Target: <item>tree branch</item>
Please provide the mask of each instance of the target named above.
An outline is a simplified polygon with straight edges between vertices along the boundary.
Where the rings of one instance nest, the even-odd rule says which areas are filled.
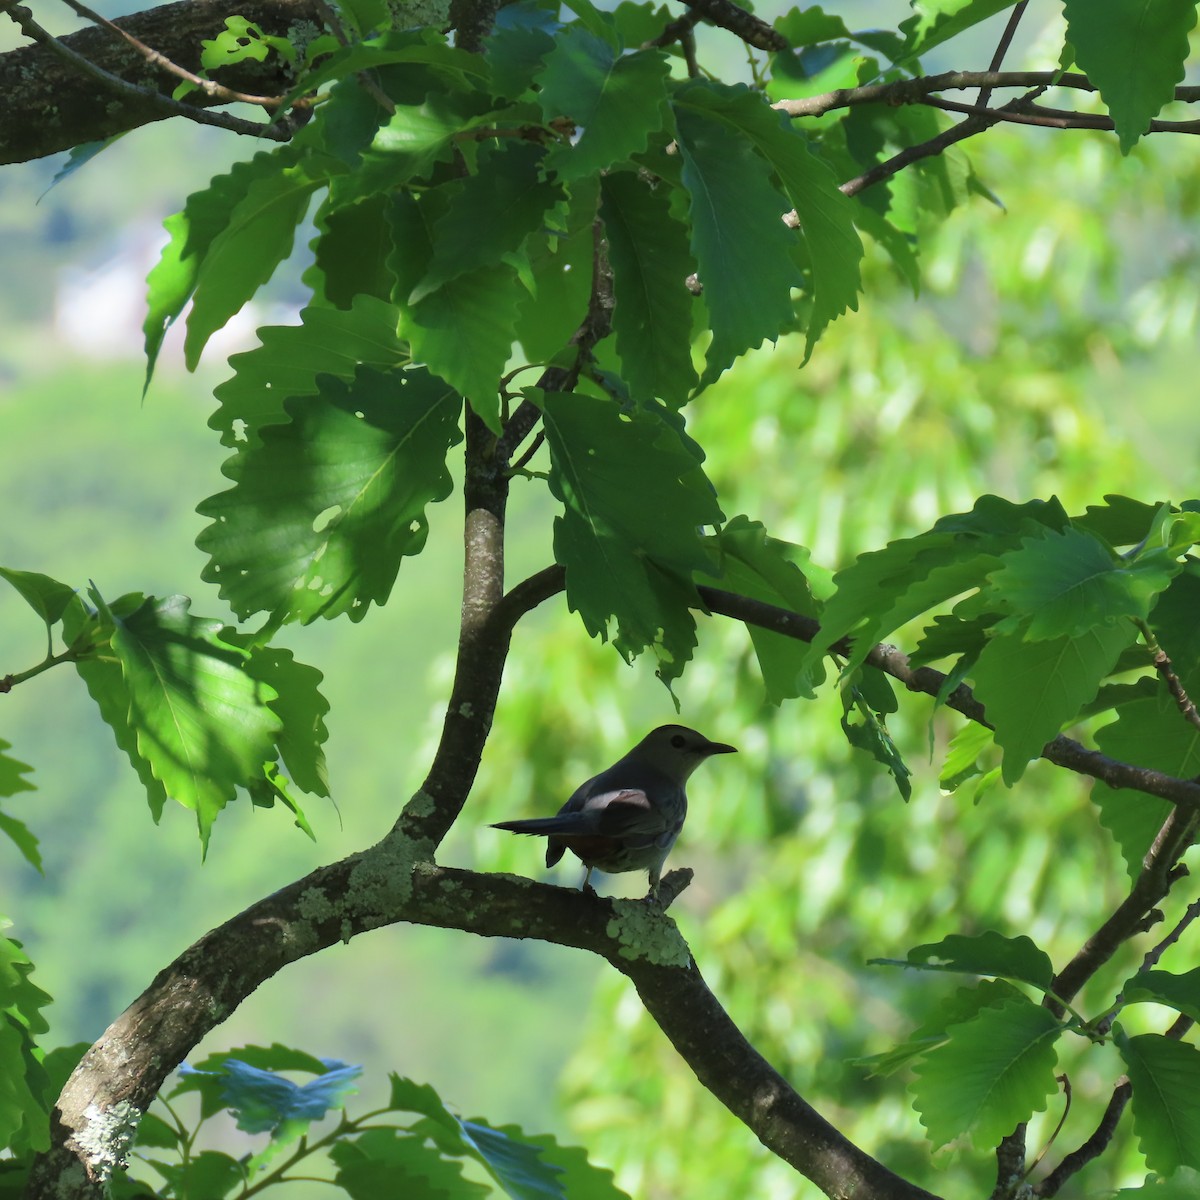
[[[4,96],[4,120],[0,122],[0,164],[32,160],[86,143],[100,141],[187,110],[188,119],[204,120],[195,114],[227,100],[200,91],[183,103],[169,99],[177,78],[160,66],[148,62],[140,51],[109,29],[90,27],[58,39],[50,39],[0,54],[0,96]],[[183,0],[117,19],[118,27],[186,72],[200,72],[201,41],[217,37],[231,8],[225,0]],[[283,36],[303,21],[319,28],[321,19],[313,0],[245,0],[236,10],[272,35]],[[270,95],[287,92],[296,80],[281,57],[272,55],[265,63],[245,63],[215,72],[222,84],[235,91]],[[259,136],[287,138],[290,130],[244,121],[247,130]],[[120,92],[85,72],[78,59],[129,86]],[[208,114],[227,127],[238,120],[225,114]]]
[[[681,0],[692,10],[700,14],[711,23],[734,34],[747,44],[760,50],[782,52],[790,49],[786,39],[767,23],[730,0]]]

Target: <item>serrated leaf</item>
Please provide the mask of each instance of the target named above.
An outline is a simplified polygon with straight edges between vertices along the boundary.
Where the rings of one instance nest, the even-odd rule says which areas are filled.
[[[539,88],[538,101],[547,122],[563,117],[571,118],[580,132],[571,145],[555,146],[547,160],[547,168],[565,182],[584,178],[624,161],[647,147],[651,135],[663,129],[669,117],[666,84],[671,69],[662,50],[652,49],[620,55],[609,41],[576,24],[562,30],[536,79]]]
[[[962,782],[980,772],[978,761],[980,755],[993,744],[992,731],[985,726],[970,722],[958,730],[950,741],[939,775],[939,786],[945,791],[954,792]]]
[[[317,375],[328,374],[349,382],[360,364],[385,369],[407,363],[410,351],[397,335],[398,309],[373,297],[359,295],[349,311],[314,306],[302,310],[299,325],[262,327],[258,331],[259,347],[230,357],[235,375],[217,387],[214,394],[220,405],[208,425],[221,433],[222,445],[262,446],[260,431],[263,426],[286,422],[285,401],[292,397],[317,394]]]
[[[207,188],[189,195],[182,211],[164,221],[169,241],[147,277],[147,315],[143,326],[147,361],[146,383],[147,387],[166,331],[182,311],[196,286],[200,270],[212,244],[227,226],[234,210],[245,198],[252,184],[278,170],[277,155],[264,150],[248,161],[235,164],[227,174],[214,177]]]
[[[220,231],[212,238],[196,270],[184,346],[187,368],[194,369],[208,338],[237,313],[291,253],[297,226],[306,214],[312,194],[325,181],[313,178],[304,168],[290,164],[289,157],[278,153],[265,164],[227,215]]]
[[[523,298],[517,310],[516,339],[520,342],[529,363],[550,361],[565,348],[586,318],[593,282],[595,250],[595,223],[600,190],[599,181],[575,186],[562,214],[561,226],[547,230],[543,239],[530,239],[524,248],[533,282],[533,294]]]
[[[147,794],[147,799],[153,819],[158,822],[168,796],[163,784],[156,776],[148,759],[139,748],[137,732],[131,717],[128,691],[119,662],[112,655],[88,655],[76,660],[75,667],[106,724],[112,729],[118,748],[127,755]],[[72,644],[86,634],[94,644],[102,644],[111,636],[112,624],[90,613],[77,598],[64,614],[64,638]],[[123,597],[107,607],[111,612],[132,613],[146,601],[143,595]]]
[[[840,724],[849,744],[868,753],[890,772],[903,799],[907,802],[911,797],[911,773],[878,711],[868,708],[865,713],[851,706],[843,715]],[[858,721],[852,720],[855,716],[860,717]]]
[[[234,797],[237,787],[246,787],[258,776],[263,762],[274,757],[273,743],[280,721],[267,705],[276,693],[246,673],[246,653],[219,639],[222,623],[192,616],[189,598],[177,596],[161,600],[149,599],[129,617],[114,616],[110,648],[120,667],[138,750],[171,798],[196,812],[202,843],[206,846],[216,814]]]
[[[812,271],[813,305],[807,329],[808,353],[826,325],[847,309],[856,310],[861,283],[859,265],[864,251],[853,221],[854,204],[840,192],[832,170],[812,153],[804,136],[791,126],[786,117],[766,104],[761,95],[741,85],[734,87],[694,85],[683,90],[675,103],[689,106],[711,118],[722,121],[742,138],[748,140],[778,176],[799,218],[799,235],[806,247]]]
[[[1103,504],[1088,505],[1083,516],[1071,518],[1075,527],[1087,530],[1103,538],[1114,547],[1135,545],[1144,539],[1156,514],[1162,507],[1161,503],[1148,503],[1117,494],[1105,494]]]
[[[44,574],[0,567],[0,576],[10,584],[48,627],[59,621],[75,593],[74,589]]]
[[[292,780],[307,793],[329,796],[327,767],[322,746],[329,735],[324,719],[331,706],[318,689],[324,675],[315,668],[296,661],[290,650],[272,646],[252,648],[245,668],[251,676],[267,684],[277,695],[267,703],[283,724],[275,740],[281,757]]]
[[[1184,564],[1159,558],[1122,564],[1114,560],[1113,553],[1087,532],[1069,528],[1025,539],[1019,548],[1004,555],[1000,567],[990,574],[986,594],[990,601],[1010,615],[997,628],[1008,632],[1022,625],[1026,639],[1037,640],[1076,636],[1098,625],[1110,625],[1126,617],[1144,621],[1159,595]]]
[[[1124,1188],[1115,1193],[1113,1200],[1193,1200],[1200,1192],[1200,1171],[1187,1167],[1181,1167],[1167,1176],[1153,1174],[1147,1178],[1144,1186]]]
[[[495,433],[500,429],[499,381],[511,354],[517,323],[517,310],[527,295],[514,268],[506,263],[476,270],[451,281],[418,303],[402,306],[400,329],[410,342],[413,358],[468,399],[473,409]],[[439,188],[419,200],[411,195],[399,196],[392,209],[395,255],[392,265],[397,277],[397,295],[407,297],[423,277],[434,250],[434,226],[448,202],[445,189]],[[464,342],[471,344],[471,354],[463,353]]]
[[[793,259],[797,235],[786,227],[781,218],[790,206],[772,183],[768,166],[746,139],[737,135],[724,124],[699,114],[696,109],[676,107],[683,184],[690,197],[691,247],[697,265],[713,333],[701,386],[711,384],[740,354],[769,340],[774,342],[795,318],[790,292],[803,281]]]
[[[1096,731],[1096,745],[1101,752],[1115,759],[1187,779],[1200,774],[1200,736],[1195,727],[1170,707],[1172,703],[1163,691],[1160,697],[1124,704],[1117,711],[1117,720]],[[1132,789],[1114,789],[1098,781],[1093,788],[1092,797],[1100,809],[1101,821],[1117,842],[1132,880],[1140,874],[1145,856],[1172,807],[1169,802]]]
[[[1152,120],[1173,97],[1175,85],[1183,81],[1189,49],[1189,34],[1196,24],[1196,0],[1141,0],[1133,5],[1126,0],[1063,0],[1068,40],[1074,49],[1076,62],[1100,93],[1113,120],[1122,152],[1127,154],[1147,130]]]
[[[873,644],[935,604],[946,601],[982,580],[1002,552],[1019,544],[1020,537],[1041,525],[1060,527],[1068,519],[1058,502],[1033,501],[1019,506],[995,496],[981,497],[970,512],[945,516],[925,533],[891,542],[882,550],[860,555],[854,564],[833,576],[836,589],[822,612],[822,627],[808,654],[817,660],[845,636],[853,637],[850,667],[862,661]]]
[[[236,1188],[244,1186],[247,1181],[247,1173],[244,1165],[230,1155],[218,1151],[204,1150],[182,1162],[168,1162],[157,1159],[148,1160],[156,1171],[163,1176],[172,1195],[189,1197],[189,1200],[221,1200]]]
[[[1047,1010],[1023,998],[985,1009],[966,1021],[947,1028],[947,1042],[930,1052],[916,1069],[914,1104],[935,1148],[966,1136],[978,1150],[991,1149],[1031,1115],[1045,1109],[1047,1097],[1055,1090],[1056,1041],[1062,1029],[1059,1021]]]
[[[1168,1006],[1196,1021],[1200,1021],[1200,967],[1180,974],[1154,969],[1140,971],[1125,983],[1121,993],[1125,1003],[1151,1002]]]
[[[304,1084],[297,1084],[274,1072],[256,1067],[231,1057],[224,1061],[222,1071],[222,1093],[224,1101],[237,1118],[238,1128],[251,1133],[276,1131],[285,1122],[299,1119],[306,1123],[320,1119],[332,1108],[340,1106],[345,1097],[358,1089],[355,1082],[362,1073],[363,1067],[330,1060],[323,1063],[323,1072]]]
[[[633,397],[656,396],[675,406],[683,404],[699,379],[692,364],[691,345],[693,300],[685,279],[696,270],[688,248],[687,231],[671,215],[667,189],[653,189],[628,172],[613,172],[602,178],[602,214],[613,276],[613,329],[624,376]]]
[[[49,1149],[49,1079],[35,1052],[35,1037],[47,1032],[49,1027],[40,1010],[51,1002],[51,997],[31,981],[33,964],[18,943],[0,935],[0,1146],[14,1146],[24,1152]],[[0,929],[10,924],[0,917]]]
[[[197,538],[197,545],[211,557],[202,577],[215,583],[240,617],[263,611],[306,622],[344,614],[361,621],[371,603],[384,604],[394,583],[402,557],[422,550],[427,532],[426,506],[449,495],[452,485],[446,466],[446,453],[460,438],[457,425],[461,402],[441,381],[420,369],[384,374],[363,366],[350,384],[322,375],[318,394],[288,401],[289,423],[262,429],[260,446],[245,446],[223,468],[235,486],[203,502],[197,510],[214,521]]]
[[[1030,761],[1040,756],[1045,743],[1053,739],[1095,694],[1125,648],[1137,636],[1132,623],[1095,627],[1074,637],[1064,637],[1029,643],[1016,634],[997,634],[989,638],[974,667],[975,695],[985,706],[987,718],[995,730],[995,740],[1003,751],[1002,775],[1009,787],[1022,777]]]
[[[12,745],[0,737],[0,796],[10,797],[21,792],[36,790],[35,785],[23,777],[32,771],[32,767],[6,754]],[[0,831],[11,840],[28,863],[41,873],[43,869],[38,840],[23,822],[4,812],[0,812]]]
[[[316,293],[338,309],[349,310],[360,295],[370,296],[382,302],[390,300],[395,281],[387,266],[392,251],[391,226],[386,214],[392,197],[385,195],[372,195],[354,204],[334,209],[324,206],[318,211],[315,222],[320,233],[312,244],[315,257],[313,265],[304,277]]]
[[[1200,1049],[1160,1034],[1151,1033],[1128,1037],[1119,1026],[1114,1029],[1114,1040],[1123,1060],[1131,1083],[1134,1129],[1148,1166],[1155,1171],[1170,1173],[1182,1165],[1200,1169]]]
[[[491,70],[492,95],[516,99],[529,89],[545,58],[555,46],[555,38],[562,25],[554,15],[537,3],[516,3],[500,7],[489,36],[485,39],[483,55]]]
[[[468,177],[454,193],[431,229],[431,252],[426,268],[407,298],[408,305],[415,305],[450,281],[495,265],[520,249],[526,238],[544,225],[547,212],[563,199],[562,187],[541,178],[540,169],[546,151],[535,143],[509,140],[496,149],[480,152],[477,172]]]
[[[1014,1000],[1024,1000],[1023,993],[1005,981],[984,979],[973,987],[960,988],[940,1002],[934,1012],[905,1040],[884,1053],[851,1060],[856,1065],[868,1067],[872,1076],[886,1076],[928,1053],[947,1039],[946,1028],[969,1020],[985,1007],[995,1007]],[[890,960],[870,960],[894,965]]]
[[[712,487],[702,471],[700,450],[682,432],[682,422],[661,409],[647,407],[625,414],[614,402],[568,393],[544,395],[544,424],[551,457],[550,489],[565,507],[554,526],[555,559],[565,567],[568,604],[580,614],[589,633],[608,640],[610,620],[616,623],[614,645],[628,661],[648,647],[658,656],[660,676],[669,681],[679,675],[695,644],[694,621],[688,608],[703,608],[690,576],[707,565],[697,529],[723,520]]]
[[[400,1192],[426,1200],[485,1200],[494,1194],[490,1188],[464,1177],[461,1162],[445,1157],[438,1146],[429,1144],[424,1136],[390,1129],[373,1129],[351,1139],[340,1139],[331,1147],[330,1156],[336,1167],[336,1184],[354,1200],[389,1200]]]
[[[491,107],[485,97],[430,92],[418,104],[397,104],[396,110],[378,130],[361,156],[361,165],[352,173],[334,178],[330,189],[333,202],[340,206],[379,193],[391,193],[412,179],[426,177],[438,163],[451,158],[454,148],[454,138]]]
[[[35,785],[22,777],[32,771],[32,767],[9,756],[6,752],[11,749],[11,743],[0,737],[0,796],[10,797],[20,792],[37,790]]]
[[[719,581],[721,587],[811,618],[817,616],[817,607],[804,568],[811,568],[808,550],[770,537],[761,524],[737,515],[722,527],[711,540],[717,556],[716,564],[704,573]],[[813,694],[813,688],[823,674],[819,663],[812,667],[807,666],[805,643],[748,622],[746,626],[752,640],[768,700],[778,706],[784,700]]]
[[[925,944],[913,948],[902,965],[928,970],[975,974],[1026,982],[1043,991],[1050,989],[1053,978],[1053,968],[1049,956],[1024,934],[1011,939],[992,930],[979,935],[950,935],[938,942]]]

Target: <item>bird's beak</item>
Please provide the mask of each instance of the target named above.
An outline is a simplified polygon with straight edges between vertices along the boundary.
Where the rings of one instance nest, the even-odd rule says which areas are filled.
[[[704,754],[709,755],[733,753],[738,752],[736,747],[727,744],[715,742],[708,742],[704,748]]]

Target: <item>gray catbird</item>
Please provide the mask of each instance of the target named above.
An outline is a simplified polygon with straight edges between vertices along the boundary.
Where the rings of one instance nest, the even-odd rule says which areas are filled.
[[[656,895],[662,867],[683,825],[687,808],[685,782],[698,765],[711,755],[736,752],[736,747],[711,741],[690,728],[668,724],[652,731],[620,760],[578,787],[556,816],[499,822],[492,827],[514,832],[547,837],[546,866],[553,866],[569,848],[587,867],[582,886],[587,889],[593,868],[608,873],[648,870],[651,895]]]

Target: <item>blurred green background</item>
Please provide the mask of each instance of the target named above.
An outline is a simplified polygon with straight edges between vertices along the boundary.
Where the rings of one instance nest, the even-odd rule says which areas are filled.
[[[687,411],[728,517],[745,512],[831,569],[993,491],[1014,500],[1057,493],[1072,512],[1112,491],[1156,499],[1195,497],[1200,418],[1195,405],[1199,166],[1187,139],[1149,138],[1126,160],[1107,136],[1001,127],[957,150],[1002,203],[920,211],[922,291],[918,299],[872,246],[862,309],[831,328],[804,369],[798,340],[753,354]],[[697,879],[673,910],[711,984],[753,1041],[824,1114],[888,1164],[947,1196],[987,1191],[994,1164],[968,1152],[932,1161],[901,1077],[874,1080],[846,1060],[883,1050],[907,1033],[951,983],[863,965],[952,932],[1030,933],[1061,963],[1121,897],[1125,873],[1082,784],[1041,763],[1011,792],[992,790],[975,803],[938,791],[937,765],[954,728],[922,698],[905,698],[893,731],[916,775],[910,804],[842,739],[836,694],[775,710],[763,703],[745,630],[707,620],[695,660],[678,690],[683,720],[743,751],[696,776],[691,817],[671,863],[695,867]],[[458,615],[458,495],[432,509],[428,549],[405,565],[390,603],[363,621],[285,630],[281,640],[325,673],[334,805],[310,803],[316,846],[279,813],[234,804],[220,817],[204,864],[190,813],[172,808],[154,828],[134,777],[69,669],[48,673],[5,696],[1,729],[38,788],[6,805],[42,838],[44,878],[1,845],[0,902],[52,995],[54,1042],[93,1040],[162,965],[207,929],[278,885],[380,837],[423,774],[440,726]],[[226,354],[251,345],[255,325],[292,321],[302,298],[298,262],[188,377],[169,342],[147,399],[141,401],[141,281],[156,255],[162,219],[251,145],[198,127],[170,123],[134,132],[45,196],[58,160],[0,171],[0,400],[4,453],[0,562],[103,592],[188,593],[199,615],[230,615],[200,575],[195,504],[223,487],[221,446],[205,425]],[[375,933],[296,965],[264,986],[196,1052],[278,1041],[366,1065],[365,1100],[384,1093],[388,1069],[432,1083],[457,1110],[581,1140],[641,1200],[817,1196],[694,1083],[620,978],[575,951],[400,927]],[[559,597],[520,627],[478,789],[440,858],[447,863],[543,875],[538,846],[486,828],[490,820],[552,811],[574,786],[676,710],[646,662],[627,668],[610,648],[589,641]],[[549,562],[551,516],[542,492],[516,482],[511,512],[511,581]],[[1076,1103],[1057,1146],[1068,1150],[1089,1133],[1118,1069],[1097,1051],[1071,1070]],[[0,591],[0,674],[32,666],[43,654],[42,627],[12,592]],[[1081,1198],[1142,1177],[1129,1137],[1060,1195]],[[1040,39],[1057,6],[1030,13],[1011,64],[1041,68]],[[832,6],[851,24],[895,25],[906,5],[865,2]],[[929,66],[983,67],[997,32],[993,21],[944,62]],[[739,48],[723,35],[705,35],[700,58],[733,70]],[[1035,1149],[1062,1112],[1055,1099],[1030,1132]],[[1120,976],[1102,976],[1084,1002],[1103,1007]],[[605,881],[615,894],[640,895],[641,881],[629,875]],[[576,865],[563,864],[552,878],[576,886]]]

